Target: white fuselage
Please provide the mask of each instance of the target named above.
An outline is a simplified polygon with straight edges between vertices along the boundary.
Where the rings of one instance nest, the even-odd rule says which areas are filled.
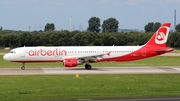
[[[65,57],[66,58],[78,58],[79,56],[83,57],[90,56],[94,56],[102,54],[106,54],[108,55],[101,55],[103,56],[98,58],[98,59],[105,58],[112,58],[120,56],[123,56],[132,53],[137,50],[141,48],[143,46],[69,46],[65,47],[26,47],[16,48],[10,51],[10,53],[9,53],[4,56],[5,60],[14,61],[25,61],[29,62],[34,61],[32,62],[41,61],[50,61],[48,62],[55,61],[63,61]],[[141,52],[140,54],[137,55],[141,55]],[[107,54],[109,53],[109,55]]]

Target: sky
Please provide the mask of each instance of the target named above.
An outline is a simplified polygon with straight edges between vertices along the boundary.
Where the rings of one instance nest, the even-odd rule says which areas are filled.
[[[44,30],[44,26],[48,23],[54,23],[57,30],[70,30],[70,24],[73,30],[86,30],[88,26],[88,20],[92,17],[97,17],[101,20],[101,24],[107,19],[112,17],[118,20],[120,29],[131,29],[144,30],[145,25],[150,22],[158,22],[162,23],[167,22],[171,22],[172,24],[171,29],[175,28],[174,27],[174,12],[176,9],[176,24],[180,24],[180,0],[0,0],[0,27],[1,25],[5,31],[5,29],[12,30],[32,31],[37,30]]]

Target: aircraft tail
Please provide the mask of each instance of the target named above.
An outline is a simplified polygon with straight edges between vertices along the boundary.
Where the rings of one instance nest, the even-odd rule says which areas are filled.
[[[145,45],[150,45],[162,47],[166,47],[166,44],[169,32],[171,24],[172,23],[166,23],[162,24],[162,25],[154,34],[150,39]]]

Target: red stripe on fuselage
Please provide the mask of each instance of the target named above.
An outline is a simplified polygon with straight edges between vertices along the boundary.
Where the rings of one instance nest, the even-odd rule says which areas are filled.
[[[110,58],[101,59],[96,61],[97,62],[109,62],[107,61],[121,62],[130,61],[142,59],[155,56],[163,54],[169,52],[173,51],[173,48],[168,48],[167,46],[167,51],[161,52],[157,52],[154,50],[160,50],[165,48],[163,47],[148,46],[145,46],[136,51],[123,56],[121,56]]]
[[[63,60],[26,60],[24,61],[20,60],[16,60],[14,61],[9,61],[12,62],[23,62],[30,63],[43,62],[63,62]]]

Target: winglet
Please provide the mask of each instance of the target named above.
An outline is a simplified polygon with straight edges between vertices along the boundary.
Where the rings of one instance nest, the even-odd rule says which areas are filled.
[[[110,52],[108,52],[107,55],[110,56]]]

